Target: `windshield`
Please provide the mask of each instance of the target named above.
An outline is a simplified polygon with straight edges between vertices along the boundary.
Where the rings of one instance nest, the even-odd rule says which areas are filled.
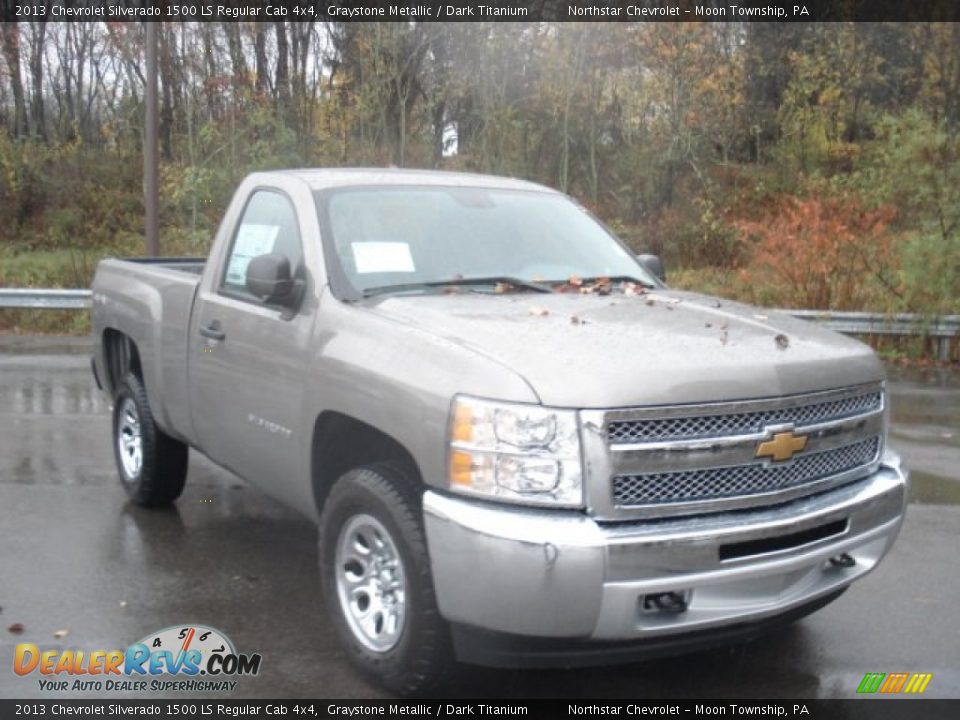
[[[374,187],[337,190],[322,196],[318,204],[333,257],[355,294],[372,294],[375,290],[424,291],[448,283],[467,284],[472,280],[519,281],[513,285],[520,290],[535,290],[535,284],[565,283],[571,278],[631,278],[651,286],[656,283],[633,256],[584,210],[563,195],[539,192],[450,187]]]

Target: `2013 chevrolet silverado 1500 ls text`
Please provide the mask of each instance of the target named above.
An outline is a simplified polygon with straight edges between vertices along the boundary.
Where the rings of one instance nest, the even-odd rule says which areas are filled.
[[[207,260],[104,260],[93,283],[94,373],[113,401],[113,449],[122,483],[136,503],[169,504],[182,492],[190,446],[319,522],[320,583],[332,621],[353,662],[383,685],[401,693],[422,691],[442,678],[452,659],[495,666],[564,666],[651,657],[749,637],[821,607],[878,564],[899,532],[907,496],[907,476],[886,443],[888,404],[882,365],[865,345],[797,319],[666,287],[657,258],[634,255],[571,198],[529,182],[477,175],[393,170],[296,170],[252,174],[241,184],[222,222]]]

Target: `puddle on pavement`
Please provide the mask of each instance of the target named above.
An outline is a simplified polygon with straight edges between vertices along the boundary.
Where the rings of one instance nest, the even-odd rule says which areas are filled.
[[[960,482],[943,477],[918,471],[911,471],[911,486],[909,502],[919,504],[948,505],[960,505]]]
[[[108,410],[108,402],[105,397],[95,386],[92,380],[85,377],[78,380],[70,378],[56,378],[52,381],[26,375],[22,379],[18,378],[18,382],[0,384],[0,412],[6,409],[17,415],[72,415],[101,414]]]
[[[886,368],[889,379],[894,382],[914,383],[929,388],[939,388],[956,390],[960,389],[960,369],[955,366],[933,366],[929,367],[919,366],[900,366],[887,363]]]

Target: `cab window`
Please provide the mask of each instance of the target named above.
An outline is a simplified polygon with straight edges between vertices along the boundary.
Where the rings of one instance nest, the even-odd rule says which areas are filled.
[[[259,255],[274,253],[283,255],[288,258],[293,276],[299,275],[302,263],[302,245],[295,211],[289,199],[279,191],[258,190],[251,195],[234,235],[220,288],[224,293],[259,302],[246,288],[246,271],[251,259]]]

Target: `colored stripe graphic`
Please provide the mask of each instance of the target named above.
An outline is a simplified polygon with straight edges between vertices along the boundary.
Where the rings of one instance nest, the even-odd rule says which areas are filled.
[[[904,690],[905,693],[923,693],[932,678],[932,673],[914,673]]]
[[[908,677],[908,674],[904,672],[900,672],[896,673],[890,673],[881,687],[879,693],[898,693],[906,682]]]
[[[884,679],[885,675],[884,673],[866,673],[856,691],[858,693],[876,693]]]
[[[866,673],[855,691],[862,694],[871,694],[875,693],[890,694],[904,693],[919,694],[923,693],[932,679],[933,673],[916,673],[897,672],[893,673]]]

